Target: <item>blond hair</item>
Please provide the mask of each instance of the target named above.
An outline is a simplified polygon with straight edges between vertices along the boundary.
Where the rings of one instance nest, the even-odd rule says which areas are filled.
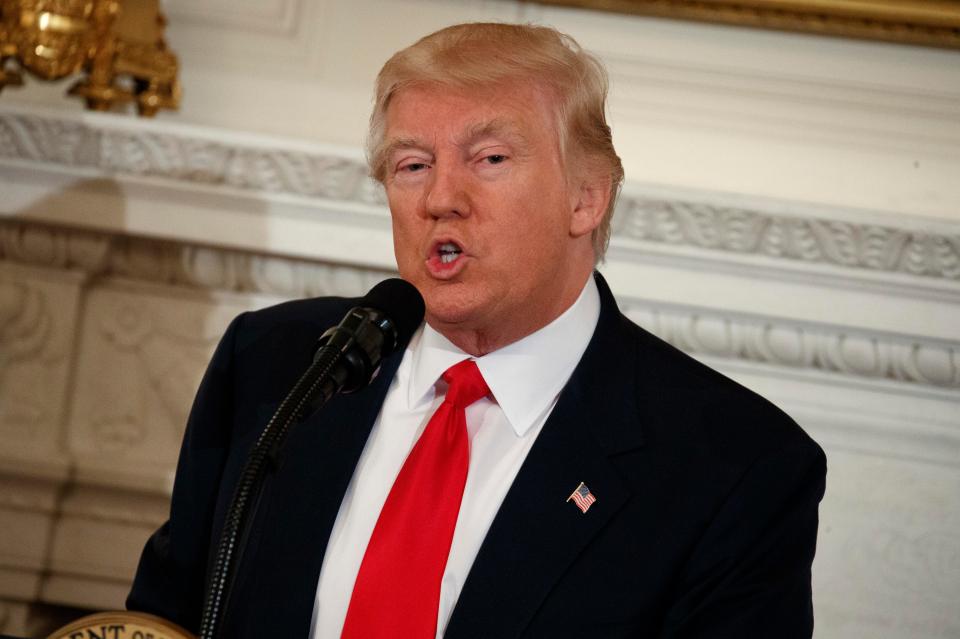
[[[613,146],[611,132],[606,120],[605,105],[608,87],[607,75],[601,63],[592,55],[583,50],[573,38],[550,27],[493,23],[469,23],[448,27],[427,36],[392,56],[378,74],[375,90],[375,105],[371,116],[367,152],[371,175],[382,183],[385,177],[384,140],[387,110],[392,97],[403,88],[423,84],[436,84],[461,88],[477,88],[514,80],[534,81],[545,87],[555,96],[557,124],[561,152],[569,173],[573,166],[577,172],[610,176],[610,200],[601,223],[593,232],[592,241],[597,262],[601,261],[609,242],[611,221],[623,174],[621,162]]]

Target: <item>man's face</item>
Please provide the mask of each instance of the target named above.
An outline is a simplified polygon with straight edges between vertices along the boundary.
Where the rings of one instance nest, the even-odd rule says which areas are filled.
[[[579,188],[570,188],[562,161],[553,108],[546,93],[530,82],[502,84],[485,89],[465,91],[433,85],[403,89],[394,96],[386,114],[385,186],[392,215],[395,251],[401,276],[415,285],[425,298],[427,322],[468,352],[493,350],[533,332],[559,315],[575,300],[592,268],[593,256],[589,235],[595,224],[577,214]]]

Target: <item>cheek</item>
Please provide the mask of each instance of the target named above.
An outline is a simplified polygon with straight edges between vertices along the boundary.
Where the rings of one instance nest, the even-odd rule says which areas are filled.
[[[416,252],[417,230],[416,218],[410,211],[409,207],[405,207],[391,199],[388,204],[391,212],[392,230],[395,251],[398,259],[412,252]]]
[[[398,265],[403,266],[415,262],[418,254],[418,246],[415,240],[415,236],[406,229],[395,225],[393,231],[394,250]]]
[[[517,206],[518,202],[514,202],[513,213],[504,226],[504,239],[512,245],[514,249],[529,256],[549,257],[564,249],[569,222],[563,212],[565,204],[557,198],[545,195],[541,198],[524,201],[521,206]]]

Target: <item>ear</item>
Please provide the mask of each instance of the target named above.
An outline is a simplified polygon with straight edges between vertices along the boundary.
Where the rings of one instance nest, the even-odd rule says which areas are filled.
[[[610,198],[610,176],[601,176],[601,177],[585,179],[575,194],[576,198],[571,216],[570,233],[572,237],[579,237],[593,232],[600,224],[607,209]]]

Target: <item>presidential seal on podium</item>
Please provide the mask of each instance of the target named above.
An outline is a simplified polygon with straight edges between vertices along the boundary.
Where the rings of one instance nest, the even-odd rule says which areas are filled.
[[[159,617],[145,613],[125,612],[106,612],[89,615],[60,628],[49,635],[47,639],[196,639],[194,635],[176,624]]]

